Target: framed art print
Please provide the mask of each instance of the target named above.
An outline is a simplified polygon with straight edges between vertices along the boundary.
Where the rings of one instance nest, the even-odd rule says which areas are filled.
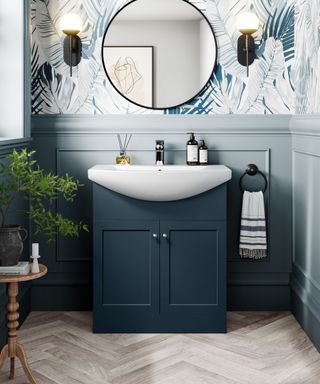
[[[153,46],[104,46],[104,62],[106,71],[110,80],[115,88],[125,97],[130,101],[140,105],[152,107],[153,105]]]

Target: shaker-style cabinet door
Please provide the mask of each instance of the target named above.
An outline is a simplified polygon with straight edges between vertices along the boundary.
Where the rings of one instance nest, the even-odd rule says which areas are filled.
[[[158,323],[159,309],[159,221],[141,221],[109,220],[111,221],[95,222],[94,227],[94,319],[94,332],[145,332],[153,330]]]
[[[226,332],[226,221],[161,221],[160,226],[160,306],[161,326],[163,331],[180,332]]]

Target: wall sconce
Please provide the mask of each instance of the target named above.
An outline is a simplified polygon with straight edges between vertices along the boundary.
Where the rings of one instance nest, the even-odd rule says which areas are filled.
[[[247,76],[249,76],[249,66],[254,62],[255,56],[255,46],[254,39],[251,35],[259,29],[259,19],[254,13],[250,12],[244,12],[238,16],[237,23],[237,28],[242,34],[238,40],[238,60],[240,64],[247,67]]]
[[[70,75],[72,78],[72,67],[77,66],[81,59],[81,54],[82,48],[81,39],[76,35],[81,31],[82,27],[82,22],[79,16],[73,13],[68,13],[63,16],[60,21],[60,29],[67,35],[64,40],[64,60],[66,64],[70,66]]]

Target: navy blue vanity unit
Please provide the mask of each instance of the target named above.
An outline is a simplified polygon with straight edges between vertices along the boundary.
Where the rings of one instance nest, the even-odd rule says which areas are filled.
[[[146,201],[130,198],[93,183],[94,229],[94,301],[93,324],[94,332],[106,333],[121,332],[226,332],[226,183],[201,194],[184,200],[165,202]]]

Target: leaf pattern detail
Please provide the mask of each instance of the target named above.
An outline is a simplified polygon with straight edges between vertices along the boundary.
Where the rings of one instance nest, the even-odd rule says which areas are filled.
[[[315,12],[319,13],[320,0],[314,0],[315,6],[303,0],[216,0],[189,0],[206,15],[215,33],[218,46],[218,61],[217,70],[208,83],[204,91],[185,105],[161,111],[142,108],[129,102],[116,92],[109,82],[103,70],[101,54],[101,45],[105,30],[115,13],[130,0],[31,0],[32,44],[32,114],[216,114],[259,113],[263,114],[300,112],[320,108],[314,101],[314,95],[318,94],[320,73],[319,66],[319,36],[316,32],[315,23],[312,16]],[[237,62],[237,41],[239,34],[235,27],[236,17],[247,8],[254,10],[261,21],[261,27],[255,36],[257,47],[255,63],[250,67],[250,77],[246,78],[246,69]],[[63,42],[64,36],[57,26],[62,15],[69,12],[75,12],[81,17],[84,27],[80,35],[82,42],[82,60],[76,69],[74,77],[69,78],[69,69],[63,59]],[[313,44],[311,49],[303,46],[305,39],[295,40],[295,28],[301,29]],[[302,82],[302,73],[307,70],[311,72],[310,81]],[[303,61],[303,55],[307,51],[307,60]],[[296,84],[296,95],[292,84]],[[295,53],[296,45],[298,50],[298,57]]]

